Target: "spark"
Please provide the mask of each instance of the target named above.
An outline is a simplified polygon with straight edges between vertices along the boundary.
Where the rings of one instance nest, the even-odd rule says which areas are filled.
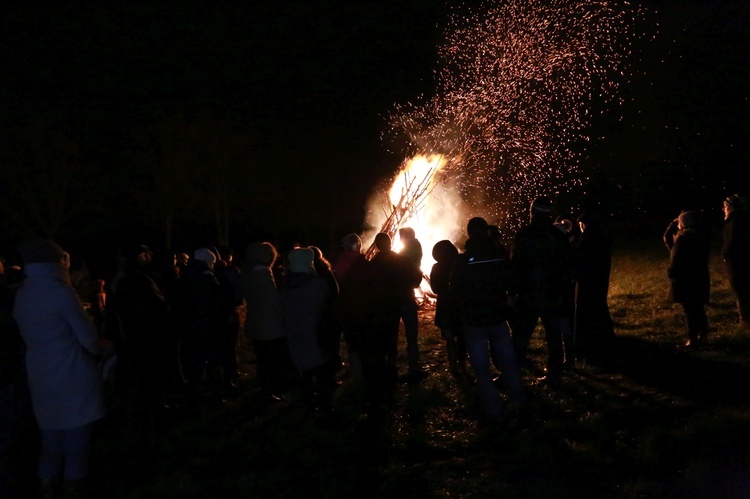
[[[416,102],[396,105],[388,117],[388,129],[383,138],[407,158],[440,155],[445,163],[430,180],[432,186],[450,182],[450,192],[460,192],[460,201],[450,198],[454,207],[460,204],[463,212],[479,214],[511,232],[526,220],[530,200],[537,196],[563,192],[585,184],[586,178],[578,165],[582,150],[590,139],[587,132],[594,115],[608,111],[609,105],[622,103],[616,92],[628,79],[632,44],[637,37],[634,28],[644,14],[641,8],[626,2],[577,0],[490,0],[478,8],[456,7],[449,19],[439,54],[434,95]],[[445,202],[433,187],[418,206]],[[401,217],[399,224],[409,224],[409,217]],[[401,173],[411,161],[406,159],[400,169]]]

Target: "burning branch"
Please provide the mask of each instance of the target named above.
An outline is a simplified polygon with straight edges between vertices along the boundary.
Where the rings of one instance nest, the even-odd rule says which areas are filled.
[[[417,215],[424,205],[427,198],[437,183],[435,179],[435,175],[442,165],[442,161],[438,158],[430,161],[427,169],[415,176],[407,166],[402,166],[401,171],[404,180],[397,203],[393,201],[393,192],[390,193],[390,211],[381,227],[380,232],[388,234],[393,239],[398,229],[406,222]],[[371,259],[378,251],[373,242],[365,253],[366,259]]]

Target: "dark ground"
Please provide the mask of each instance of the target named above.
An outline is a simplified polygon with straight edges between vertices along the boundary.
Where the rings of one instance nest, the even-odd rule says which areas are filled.
[[[357,383],[347,378],[337,395],[338,420],[324,425],[295,403],[292,391],[284,402],[269,404],[261,400],[254,378],[251,352],[244,351],[246,372],[234,397],[221,405],[209,402],[170,409],[165,413],[158,438],[151,447],[129,432],[116,412],[98,425],[92,452],[90,488],[94,497],[128,498],[171,497],[453,497],[747,497],[750,492],[750,431],[744,387],[750,379],[746,361],[750,343],[715,344],[710,352],[696,354],[668,348],[648,338],[619,337],[619,361],[609,372],[587,365],[567,375],[561,387],[553,389],[533,384],[533,373],[527,373],[531,408],[527,418],[493,426],[480,423],[471,382],[454,379],[445,369],[446,363],[437,332],[431,324],[432,310],[421,314],[426,365],[432,375],[420,384],[400,383],[391,407],[380,421],[366,421],[359,411]],[[26,421],[27,444],[20,450],[17,480],[24,476],[32,483],[36,443],[32,422]],[[19,497],[29,497],[33,490],[19,485]],[[534,353],[538,362],[543,352],[538,344]],[[730,348],[732,360],[721,352]]]

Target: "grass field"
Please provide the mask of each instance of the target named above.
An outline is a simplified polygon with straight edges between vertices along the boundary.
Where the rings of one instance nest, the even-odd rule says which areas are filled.
[[[91,487],[97,498],[377,498],[400,497],[439,498],[672,498],[750,498],[750,410],[748,400],[750,333],[737,325],[733,298],[716,257],[712,259],[711,337],[709,347],[691,352],[679,347],[685,340],[681,309],[666,301],[668,253],[661,245],[615,253],[609,305],[617,331],[617,358],[614,368],[604,371],[584,364],[566,375],[561,386],[554,389],[534,384],[531,372],[526,378],[530,409],[526,419],[508,426],[488,427],[477,421],[478,408],[471,382],[456,380],[449,372],[439,333],[432,324],[433,311],[425,308],[421,315],[421,344],[429,377],[420,384],[400,383],[391,409],[381,423],[364,422],[358,409],[359,385],[350,378],[343,383],[336,397],[339,419],[335,425],[319,426],[291,397],[272,406],[261,401],[254,378],[251,352],[243,351],[245,376],[237,397],[219,407],[209,405],[170,411],[153,449],[129,446],[133,440],[114,418],[103,422],[97,432],[92,453]],[[532,358],[541,366],[545,348],[538,330],[532,342]]]

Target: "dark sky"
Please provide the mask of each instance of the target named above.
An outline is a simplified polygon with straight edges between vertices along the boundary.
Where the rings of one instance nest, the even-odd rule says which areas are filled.
[[[105,5],[36,7],[20,4],[5,10],[0,20],[4,50],[0,58],[0,125],[41,118],[62,125],[98,161],[112,165],[127,156],[128,136],[151,122],[158,113],[196,114],[204,111],[253,124],[258,134],[260,167],[276,167],[304,190],[312,193],[324,183],[350,193],[343,201],[356,204],[380,178],[391,174],[401,158],[388,154],[380,140],[384,117],[394,103],[405,103],[432,91],[437,48],[450,4],[441,0],[317,1],[286,2],[260,0],[219,5],[207,2],[120,2],[113,8]],[[619,182],[621,197],[627,198],[639,182],[663,184],[668,209],[682,209],[696,197],[705,197],[708,205],[721,202],[711,199],[723,190],[743,186],[737,177],[747,166],[750,65],[750,6],[744,1],[667,0],[647,2],[651,24],[643,28],[658,31],[657,39],[646,47],[632,83],[621,91],[626,104],[596,123],[593,140],[582,163],[593,179],[593,191]],[[331,210],[360,210],[360,206],[333,206]]]
[[[381,117],[394,102],[412,99],[418,94],[432,89],[431,75],[444,7],[437,1],[401,2],[282,2],[262,0],[235,5],[218,6],[208,2],[156,2],[148,6],[124,2],[116,9],[100,6],[77,9],[57,7],[36,10],[29,6],[2,16],[9,49],[3,56],[2,100],[12,115],[69,116],[75,128],[94,129],[99,133],[140,125],[158,111],[194,112],[204,109],[266,124],[275,131],[288,128],[317,133],[329,128],[345,135],[340,141],[360,140],[368,143],[376,140]],[[376,137],[355,138],[363,130]]]

